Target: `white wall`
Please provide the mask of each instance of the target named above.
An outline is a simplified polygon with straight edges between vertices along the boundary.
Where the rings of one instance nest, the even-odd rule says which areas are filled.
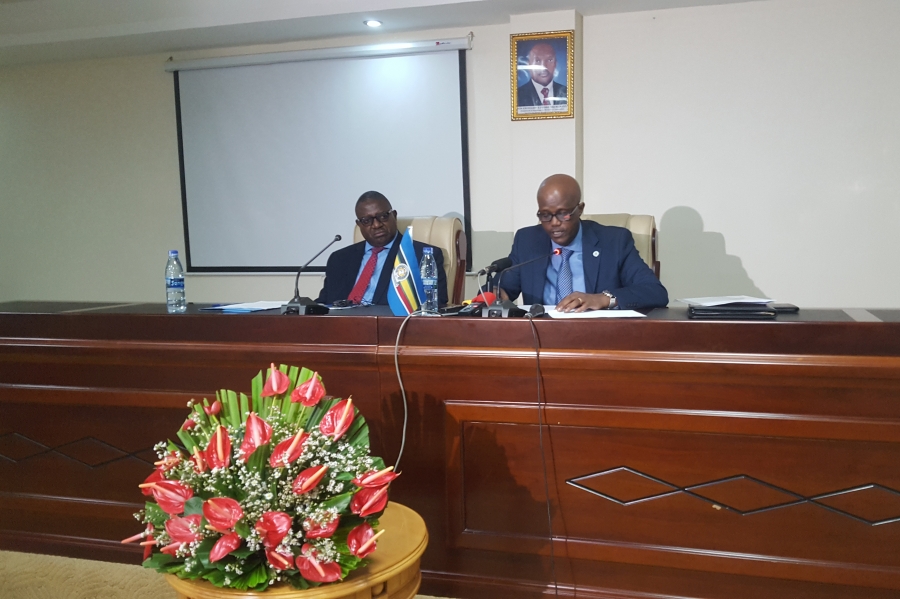
[[[584,17],[583,22],[583,114],[576,131],[575,172],[583,143],[583,180],[589,212],[655,213],[660,228],[663,278],[672,298],[711,293],[762,293],[805,306],[900,307],[900,284],[890,265],[900,215],[898,158],[900,87],[898,75],[900,4],[892,0],[774,0],[724,6]],[[165,250],[183,247],[173,92],[170,76],[161,70],[166,56],[145,56],[0,69],[0,301],[23,299],[162,301]],[[474,28],[474,49],[469,55],[470,162],[477,266],[484,265],[507,251],[520,216],[534,211],[534,192],[515,184],[514,156],[521,156],[521,122],[509,122],[509,25]],[[188,281],[188,299],[199,302],[287,298],[292,283],[288,276],[193,276]],[[416,33],[406,38],[429,39],[466,35],[468,29]],[[303,277],[302,293],[315,296],[320,286],[319,276]],[[263,49],[233,49],[180,55],[176,59]],[[544,121],[536,127],[552,137],[558,127]],[[361,40],[339,39],[315,45],[348,45]],[[308,41],[264,50],[312,47]]]
[[[782,0],[585,18],[585,190],[589,211],[655,213],[660,231],[662,278],[672,298],[717,294],[756,293],[805,306],[900,307],[900,289],[894,240],[900,221],[900,3],[893,0]]]

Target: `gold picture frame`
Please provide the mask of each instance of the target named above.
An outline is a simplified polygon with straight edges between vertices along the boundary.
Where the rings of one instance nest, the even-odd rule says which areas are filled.
[[[574,118],[574,30],[510,35],[511,93],[511,120]]]

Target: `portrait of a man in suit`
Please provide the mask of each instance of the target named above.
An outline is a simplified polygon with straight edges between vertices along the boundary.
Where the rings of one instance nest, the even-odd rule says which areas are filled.
[[[569,85],[571,64],[568,50],[571,40],[568,31],[559,36],[537,37],[533,35],[520,37],[527,38],[514,42],[515,56],[514,76],[516,85],[513,117],[538,118],[542,116],[567,116],[571,114]]]

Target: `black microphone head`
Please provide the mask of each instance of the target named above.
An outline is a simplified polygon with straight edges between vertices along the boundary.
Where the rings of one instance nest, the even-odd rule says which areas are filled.
[[[339,241],[343,238],[342,237],[340,234],[336,234],[334,240],[335,242]]]
[[[550,253],[553,255],[560,255],[561,253],[561,248],[556,248]]]

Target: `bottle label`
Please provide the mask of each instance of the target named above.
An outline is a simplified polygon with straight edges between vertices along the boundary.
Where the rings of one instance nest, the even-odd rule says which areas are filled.
[[[433,287],[437,285],[437,278],[431,278],[423,277],[422,279],[422,283],[424,287]]]
[[[172,289],[184,289],[184,278],[172,278],[166,277],[166,284],[167,288]]]

